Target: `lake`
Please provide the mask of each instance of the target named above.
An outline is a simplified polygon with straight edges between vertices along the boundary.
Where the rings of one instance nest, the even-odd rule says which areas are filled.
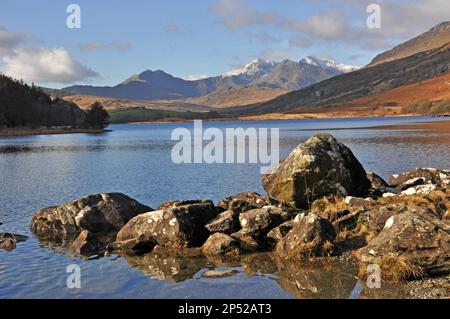
[[[11,232],[30,236],[29,240],[19,244],[13,252],[0,251],[0,298],[338,298],[363,297],[402,297],[403,286],[385,286],[376,290],[369,290],[355,278],[358,271],[357,266],[336,261],[305,262],[301,265],[282,262],[265,253],[242,257],[235,261],[211,261],[203,257],[159,256],[124,257],[115,255],[87,260],[71,256],[61,249],[38,241],[30,232],[28,227],[33,214],[42,207],[56,205],[91,193],[108,192],[122,192],[154,208],[163,201],[174,199],[211,199],[215,201],[243,191],[263,192],[260,180],[260,164],[173,164],[170,151],[176,142],[170,139],[172,130],[179,127],[193,128],[191,123],[160,124],[111,125],[112,132],[100,134],[77,134],[0,138],[0,223],[0,232]],[[285,156],[300,143],[319,131],[329,132],[351,149],[367,170],[371,170],[386,178],[393,174],[416,167],[450,168],[450,137],[426,131],[382,129],[373,128],[382,125],[393,125],[438,120],[427,117],[406,117],[402,118],[374,118],[272,121],[216,122],[203,123],[204,128],[215,127],[222,129],[233,127],[280,128],[280,159]],[[81,289],[68,289],[66,285],[67,276],[66,267],[74,263],[81,267]],[[236,270],[224,278],[210,278],[204,273],[211,269]]]

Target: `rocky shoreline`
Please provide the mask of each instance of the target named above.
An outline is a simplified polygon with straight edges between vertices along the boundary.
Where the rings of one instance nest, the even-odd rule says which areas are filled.
[[[88,257],[109,254],[156,256],[171,253],[180,255],[201,256],[210,260],[234,260],[261,253],[268,253],[282,263],[296,263],[302,260],[343,259],[359,264],[361,278],[368,277],[367,266],[375,264],[379,267],[383,281],[394,282],[419,279],[425,282],[448,282],[450,271],[450,171],[431,168],[420,168],[392,176],[387,182],[374,173],[366,171],[350,150],[329,134],[317,134],[293,150],[291,154],[263,176],[262,181],[267,195],[247,192],[225,198],[216,204],[209,200],[168,201],[153,209],[123,194],[117,193],[94,194],[57,206],[42,209],[32,217],[31,229],[39,239],[58,244],[75,255]],[[24,238],[13,234],[0,234],[0,248],[11,250]],[[450,291],[441,284],[444,294]],[[422,290],[418,295],[426,297],[426,292]],[[411,289],[420,290],[420,285]]]

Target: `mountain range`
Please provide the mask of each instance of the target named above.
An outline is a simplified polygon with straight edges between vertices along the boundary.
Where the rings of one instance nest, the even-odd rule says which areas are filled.
[[[235,114],[299,113],[306,108],[330,107],[335,106],[359,106],[354,102],[366,98],[365,107],[369,100],[395,89],[424,81],[424,83],[434,83],[426,80],[437,78],[444,79],[441,77],[450,71],[450,22],[443,22],[425,33],[375,57],[373,61],[365,67],[355,71],[339,75],[304,88],[284,94],[269,101],[232,109]],[[409,95],[410,100],[414,98],[414,92],[410,90]],[[450,83],[446,87],[450,91]]]
[[[132,76],[118,85],[111,87],[82,86],[78,85],[65,88],[63,90],[69,92],[103,97],[138,100],[173,100],[202,97],[233,88],[240,90],[244,87],[249,87],[261,89],[285,90],[281,92],[300,89],[340,74],[356,70],[358,67],[345,65],[331,59],[310,56],[296,62],[287,59],[280,62],[268,61],[257,59],[235,70],[230,71],[218,76],[191,81],[173,76],[161,70],[152,71],[148,70]]]

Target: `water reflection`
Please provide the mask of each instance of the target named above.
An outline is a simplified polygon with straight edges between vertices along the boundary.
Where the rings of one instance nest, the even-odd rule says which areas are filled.
[[[375,291],[370,291],[365,284],[357,278],[358,268],[356,264],[326,258],[300,261],[288,261],[280,259],[273,252],[261,253],[242,256],[238,258],[226,259],[217,258],[213,259],[198,255],[189,256],[189,253],[175,252],[168,250],[141,256],[124,256],[124,258],[131,267],[138,269],[148,276],[155,280],[163,280],[178,284],[193,279],[206,279],[212,281],[217,279],[234,281],[229,277],[244,275],[250,277],[265,277],[271,279],[284,290],[289,293],[295,298],[301,299],[332,298],[344,299],[351,298],[400,298],[403,294],[401,287],[397,285],[384,284],[382,288]],[[207,272],[215,269],[214,276],[204,276]],[[360,287],[359,291],[355,294],[355,287]]]
[[[0,297],[71,297],[72,293],[65,288],[66,268],[74,259],[64,248],[38,242],[28,230],[32,214],[43,207],[59,204],[88,194],[102,192],[122,192],[152,207],[170,199],[209,198],[215,201],[233,194],[246,191],[264,192],[261,185],[259,164],[212,165],[200,164],[176,165],[171,160],[171,149],[175,142],[170,139],[172,129],[179,127],[192,128],[192,123],[115,125],[111,133],[99,135],[86,134],[0,138],[0,223],[0,231],[27,235],[31,239],[19,245],[11,254],[0,251]],[[280,261],[270,255],[244,256],[238,260],[209,260],[199,255],[181,256],[164,256],[161,252],[158,258],[152,255],[137,257],[104,258],[93,260],[74,260],[82,265],[85,288],[77,293],[76,297],[190,297],[253,297],[334,297],[348,298],[356,284],[356,267],[351,264],[335,262],[295,265]],[[422,166],[450,168],[450,138],[448,133],[406,130],[350,129],[365,126],[392,125],[407,122],[426,121],[430,118],[395,119],[381,119],[314,120],[204,123],[204,128],[253,127],[280,127],[280,158],[287,155],[291,150],[318,130],[331,132],[340,142],[348,145],[366,168],[386,178],[395,173]],[[390,288],[384,285],[382,290],[363,290],[358,298],[401,296],[401,286]],[[205,275],[206,270],[231,269],[239,271],[225,278],[210,278]],[[328,128],[344,128],[335,131]]]

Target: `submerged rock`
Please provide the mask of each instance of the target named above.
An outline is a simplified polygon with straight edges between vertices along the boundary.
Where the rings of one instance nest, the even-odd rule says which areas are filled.
[[[2,249],[9,252],[15,249],[17,245],[17,243],[25,241],[29,238],[28,237],[23,235],[8,233],[0,233],[0,249]]]
[[[206,255],[210,255],[214,256],[219,255],[223,256],[226,255],[237,256],[240,254],[240,250],[241,246],[238,240],[228,235],[220,233],[215,233],[209,237],[202,247],[202,252]]]
[[[282,201],[292,204],[299,208],[306,207],[316,199],[326,195],[363,196],[368,195],[370,184],[366,172],[349,148],[342,144],[337,142],[335,138],[328,134],[319,134],[312,137],[303,144],[299,145],[291,154],[263,176],[263,186],[270,196]]]
[[[282,258],[294,258],[316,256],[321,256],[329,253],[332,247],[332,243],[336,236],[336,234],[331,223],[327,220],[320,217],[314,214],[310,214],[306,215],[302,214],[296,217],[293,227],[278,243],[276,247],[276,251]]]
[[[221,278],[233,276],[239,273],[239,271],[232,269],[228,269],[226,270],[209,270],[203,273],[202,276],[202,277],[207,278]]]
[[[152,209],[121,193],[99,193],[101,194],[89,195],[76,200],[65,203],[59,206],[45,208],[41,210],[32,217],[31,230],[40,237],[50,239],[58,240],[73,239],[77,237],[83,229],[95,234],[115,234],[132,218],[140,214],[151,211]]]
[[[161,246],[184,247],[201,247],[208,237],[209,233],[205,226],[208,222],[217,216],[217,211],[213,204],[209,199],[204,201],[198,201],[180,202],[168,208],[139,215],[129,221],[119,232],[117,236],[117,241],[120,242],[136,239],[142,242],[154,242]]]
[[[436,274],[446,274],[450,272],[450,226],[448,222],[439,220],[431,214],[418,210],[414,211],[408,211],[392,216],[386,221],[383,229],[367,246],[357,251],[357,258],[362,262],[366,264],[376,264],[380,266],[382,271],[386,277],[405,278],[422,276],[425,274],[435,275]]]

